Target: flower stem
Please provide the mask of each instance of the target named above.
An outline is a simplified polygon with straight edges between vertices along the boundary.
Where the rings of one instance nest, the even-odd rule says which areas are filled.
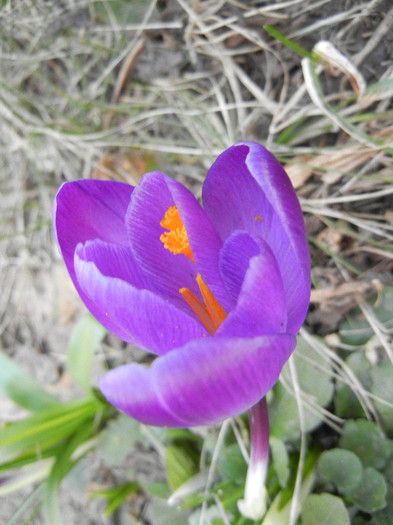
[[[244,498],[238,502],[238,506],[241,513],[245,516],[254,520],[259,519],[266,513],[266,505],[267,493],[265,485],[269,455],[269,428],[268,413],[266,399],[264,398],[250,409],[251,452],[245,487]]]

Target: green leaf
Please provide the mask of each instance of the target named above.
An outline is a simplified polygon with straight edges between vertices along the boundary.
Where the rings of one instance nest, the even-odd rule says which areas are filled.
[[[47,392],[43,387],[24,371],[10,358],[4,353],[0,351],[0,390],[9,398],[20,406],[30,411],[36,411],[55,406],[60,404],[58,400]]]
[[[116,419],[110,422],[106,428],[102,431],[99,439],[99,443],[97,447],[97,452],[108,467],[111,467],[119,465],[123,462],[127,455],[133,451],[134,445],[138,439],[142,439],[139,432],[140,427],[140,423],[134,419],[122,414],[120,414]]]
[[[41,452],[46,450],[56,444],[60,441],[67,438],[79,427],[84,425],[87,419],[94,419],[97,414],[103,410],[103,405],[93,399],[83,399],[85,400],[72,401],[66,404],[52,407],[35,414],[28,418],[5,426],[0,431],[0,462],[2,463],[18,456],[30,453],[40,456]]]
[[[391,405],[393,399],[393,365],[390,363],[384,363],[373,368],[370,372],[372,384],[371,389],[372,394],[384,401],[390,403],[390,405],[375,400],[375,405],[382,418],[387,430],[392,431],[393,429],[393,408]]]
[[[350,518],[347,510],[342,500],[338,497],[327,493],[321,494],[313,494],[308,496],[303,506],[302,513],[302,521],[303,525],[350,525]]]
[[[263,25],[264,29],[273,37],[279,41],[284,45],[298,54],[303,57],[307,57],[312,58],[314,55],[299,44],[285,36],[285,35],[275,28],[269,25]]]
[[[382,509],[386,506],[386,496],[387,488],[385,480],[381,473],[371,467],[367,467],[364,471],[361,481],[356,488],[346,493],[346,497],[365,511],[371,513],[377,510]]]
[[[187,447],[175,445],[171,445],[166,448],[166,469],[168,482],[173,491],[175,490],[189,479],[197,470],[195,463]]]
[[[339,334],[344,343],[356,346],[364,345],[374,334],[374,331],[362,312],[359,308],[350,311],[346,318],[340,326]],[[373,310],[376,317],[384,326],[387,331],[393,328],[393,319],[392,315],[393,307],[393,287],[386,285],[378,298],[377,302],[373,304]]]
[[[247,472],[247,465],[243,457],[237,444],[233,443],[224,448],[221,452],[218,461],[218,470],[223,478],[229,480],[242,484],[246,476]]]
[[[44,511],[47,525],[62,525],[62,519],[58,502],[58,498],[61,482],[74,466],[80,457],[73,459],[73,454],[81,444],[89,440],[94,431],[94,420],[87,424],[81,425],[73,435],[68,439],[64,445],[58,448],[56,458],[46,483],[44,502]],[[89,449],[87,448],[85,454]]]
[[[90,496],[94,498],[104,498],[108,500],[108,504],[105,511],[105,515],[108,516],[112,515],[114,511],[122,505],[129,495],[134,493],[138,491],[140,487],[138,483],[134,481],[130,482],[127,482],[123,484],[109,489],[98,491],[94,491],[90,493]]]
[[[184,525],[189,523],[188,521],[189,511],[185,511],[178,508],[169,506],[167,502],[160,498],[152,497],[149,503],[149,516],[151,516],[151,523],[155,525]]]
[[[322,422],[322,416],[318,411],[318,407],[324,407],[331,401],[334,390],[329,365],[302,337],[298,337],[297,347],[293,355],[300,387],[308,404],[303,404],[305,415],[305,426],[307,431],[314,429]],[[296,439],[300,433],[300,428],[296,398],[279,382],[273,389],[273,398],[269,406],[269,417],[272,436],[282,439]],[[292,380],[288,364],[283,369],[282,376],[286,384],[291,385]]]
[[[335,411],[337,415],[347,418],[359,418],[364,417],[364,411],[353,389],[339,381],[337,381],[337,390],[335,398]],[[366,357],[364,351],[356,351],[349,355],[346,362],[349,368],[353,371],[357,378],[365,389],[370,389],[372,381],[370,373],[372,366],[370,362]]]
[[[95,319],[90,314],[83,317],[75,326],[71,335],[68,358],[70,371],[76,382],[88,393],[91,391],[91,370],[93,358],[98,345],[104,336],[106,332],[105,328]]]
[[[338,449],[333,449],[322,453],[320,457],[318,466],[320,474],[329,482],[333,482],[337,487],[339,491],[343,492],[355,488],[360,482],[362,478],[363,470],[362,464],[359,458],[352,452],[348,450]]]
[[[272,456],[272,460],[274,469],[278,478],[281,488],[285,488],[287,485],[290,473],[289,464],[289,458],[287,450],[284,441],[277,438],[272,435],[269,440],[270,449]]]
[[[342,435],[339,442],[340,447],[354,452],[361,460],[365,467],[370,466],[379,469],[384,467],[391,453],[391,449],[388,441],[376,424],[365,420],[357,420],[355,421],[348,421],[344,427]]]

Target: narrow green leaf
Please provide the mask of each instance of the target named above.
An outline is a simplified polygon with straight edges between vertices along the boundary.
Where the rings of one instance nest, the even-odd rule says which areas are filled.
[[[53,465],[46,483],[44,502],[44,509],[47,525],[62,525],[62,519],[58,503],[58,497],[61,482],[75,465],[83,456],[78,457],[76,460],[72,457],[77,448],[83,443],[89,440],[94,431],[94,420],[88,424],[84,423],[79,428],[69,439],[63,447],[59,447],[55,463]],[[85,454],[90,450],[87,447]]]
[[[82,318],[75,326],[71,336],[69,347],[69,366],[71,374],[77,383],[88,393],[91,391],[91,370],[93,358],[98,345],[104,336],[106,332],[105,328],[89,314]]]
[[[33,516],[36,511],[40,506],[40,501],[37,505],[37,501],[40,497],[44,489],[44,485],[45,484],[41,483],[30,493],[25,500],[21,502],[19,506],[13,514],[7,521],[4,525],[18,525],[23,522],[21,521],[23,516],[29,507],[35,505],[35,509],[33,509]]]
[[[136,482],[128,482],[123,485],[119,487],[116,487],[116,492],[112,494],[109,502],[107,507],[105,511],[105,515],[108,516],[112,515],[115,510],[120,507],[127,498],[132,494],[139,490],[139,484]]]
[[[181,446],[171,445],[166,448],[166,468],[168,481],[173,491],[187,481],[192,475],[196,473],[196,469],[195,464],[188,450]]]
[[[8,461],[20,454],[25,454],[35,450],[38,455],[41,448],[45,448],[50,446],[57,442],[67,438],[77,427],[82,425],[86,419],[94,417],[104,407],[99,402],[93,399],[84,399],[49,408],[33,415],[27,419],[7,425],[0,430],[0,462]]]
[[[350,518],[347,510],[342,500],[338,497],[330,494],[325,493],[323,494],[313,494],[307,497],[302,510],[302,521],[303,525],[350,525]]]
[[[31,411],[36,411],[59,405],[59,401],[47,392],[43,387],[24,371],[9,357],[4,353],[0,351],[0,390],[9,398],[20,406]]]
[[[313,54],[299,44],[290,39],[278,30],[272,26],[268,25],[264,25],[263,28],[273,37],[279,41],[284,45],[299,55],[303,57],[313,58]]]
[[[271,450],[273,466],[279,481],[281,488],[285,488],[287,485],[290,473],[289,464],[289,458],[287,450],[283,440],[277,438],[272,435],[269,440],[270,450]]]

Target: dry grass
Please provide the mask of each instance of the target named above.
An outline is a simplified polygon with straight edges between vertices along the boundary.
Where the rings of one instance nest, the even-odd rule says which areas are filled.
[[[328,373],[352,386],[369,417],[376,417],[374,400],[335,351],[340,345],[334,338],[344,314],[359,304],[377,338],[381,351],[379,359],[393,361],[392,330],[385,330],[366,302],[367,297],[379,294],[385,285],[392,285],[393,195],[393,77],[392,44],[393,10],[388,1],[292,1],[268,2],[176,0],[164,2],[138,0],[131,11],[118,2],[24,0],[19,2],[2,2],[0,13],[0,60],[1,276],[0,321],[2,345],[7,352],[23,361],[23,347],[27,365],[34,370],[33,361],[44,354],[51,365],[43,383],[61,384],[66,350],[66,332],[79,307],[73,296],[64,297],[64,277],[55,250],[50,223],[52,197],[61,181],[93,176],[121,179],[134,184],[143,172],[155,167],[184,180],[198,193],[207,167],[216,154],[238,140],[251,139],[265,143],[284,163],[302,202],[312,249],[314,290],[311,309],[304,335],[329,364]],[[268,23],[290,39],[289,48],[262,28]],[[339,429],[340,419],[324,411],[325,420]],[[317,44],[328,40],[332,46],[327,55]],[[302,47],[303,57],[290,48],[294,41]],[[314,337],[330,334],[325,343]],[[296,399],[303,400],[295,382]]]

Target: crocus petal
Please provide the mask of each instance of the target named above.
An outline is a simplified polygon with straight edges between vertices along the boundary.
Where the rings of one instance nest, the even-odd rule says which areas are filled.
[[[188,238],[194,257],[196,267],[211,291],[223,308],[228,310],[234,305],[233,301],[228,294],[222,281],[218,265],[219,255],[222,245],[221,239],[205,212],[193,194],[181,184],[175,180],[167,178],[167,184],[176,205],[179,211],[179,214],[186,229]]]
[[[249,266],[245,276],[235,309],[231,311],[227,318],[220,327],[217,333],[227,336],[244,336],[253,337],[264,334],[282,333],[286,331],[287,319],[287,312],[284,287],[277,262],[270,248],[266,243],[261,243],[261,254],[250,259]]]
[[[81,287],[75,274],[74,263],[74,255],[77,245],[93,239],[101,239],[106,242],[124,246],[128,244],[124,220],[133,190],[132,186],[118,182],[93,180],[80,180],[82,181],[64,183],[60,188],[54,201],[53,210],[53,225],[57,242],[71,278],[81,298],[91,313],[99,319],[100,311]],[[115,331],[115,326],[109,320],[104,324],[109,331]]]
[[[196,293],[197,289],[195,280],[196,274],[194,263],[184,254],[175,255],[165,248],[160,239],[165,230],[160,224],[167,210],[175,204],[166,182],[166,176],[158,172],[145,174],[135,190],[127,213],[126,220],[129,242],[139,264],[156,288],[159,294],[166,297],[180,308],[185,308],[184,302],[179,293],[180,287],[185,287]]]
[[[93,262],[102,275],[109,277],[114,277],[124,281],[140,289],[152,289],[151,283],[143,273],[139,267],[131,250],[128,246],[107,243],[98,239],[78,244],[76,251],[78,258],[87,261]]]
[[[220,252],[219,259],[219,268],[221,277],[226,288],[229,294],[236,304],[246,272],[249,266],[250,258],[260,253],[260,249],[258,245],[247,232],[241,231],[235,231],[227,238]]]
[[[176,349],[157,359],[149,369],[133,363],[113,370],[100,379],[100,388],[109,402],[129,415],[147,424],[179,427],[214,424],[245,411],[261,399],[277,380],[281,370],[296,344],[296,336],[284,334],[257,337],[252,339],[231,337],[209,337],[190,342],[181,348]]]
[[[83,247],[81,244],[76,251],[74,264],[78,284],[83,293],[87,297],[90,304],[94,305],[92,310],[96,318],[113,333],[122,339],[157,354],[163,354],[175,347],[182,345],[191,339],[196,339],[205,335],[205,331],[199,322],[174,306],[163,298],[148,290],[141,290],[118,278],[105,276],[99,271],[94,263],[83,259],[84,253]]]
[[[188,309],[178,290],[183,287],[187,288],[199,297],[199,291],[196,281],[197,272],[202,274],[204,280],[219,301],[224,301],[223,306],[228,304],[229,298],[219,276],[218,267],[218,255],[222,244],[220,239],[200,205],[190,191],[178,182],[158,172],[145,174],[142,178],[139,186],[135,189],[126,219],[130,244],[136,256],[138,263],[143,269],[160,294],[166,297],[180,308]],[[165,248],[160,239],[165,230],[160,223],[168,209],[171,205],[176,205],[187,232],[189,242],[195,258],[195,263],[185,255],[181,254],[175,255]]]
[[[300,206],[288,176],[273,155],[262,146],[251,142],[243,142],[230,148],[220,155],[210,169],[203,187],[203,201],[206,212],[223,238],[228,237],[234,230],[243,229],[247,231],[256,239],[261,238],[267,242],[272,249],[279,265],[283,280],[288,308],[288,332],[297,333],[305,317],[308,308],[310,289],[310,261],[303,219]]]

